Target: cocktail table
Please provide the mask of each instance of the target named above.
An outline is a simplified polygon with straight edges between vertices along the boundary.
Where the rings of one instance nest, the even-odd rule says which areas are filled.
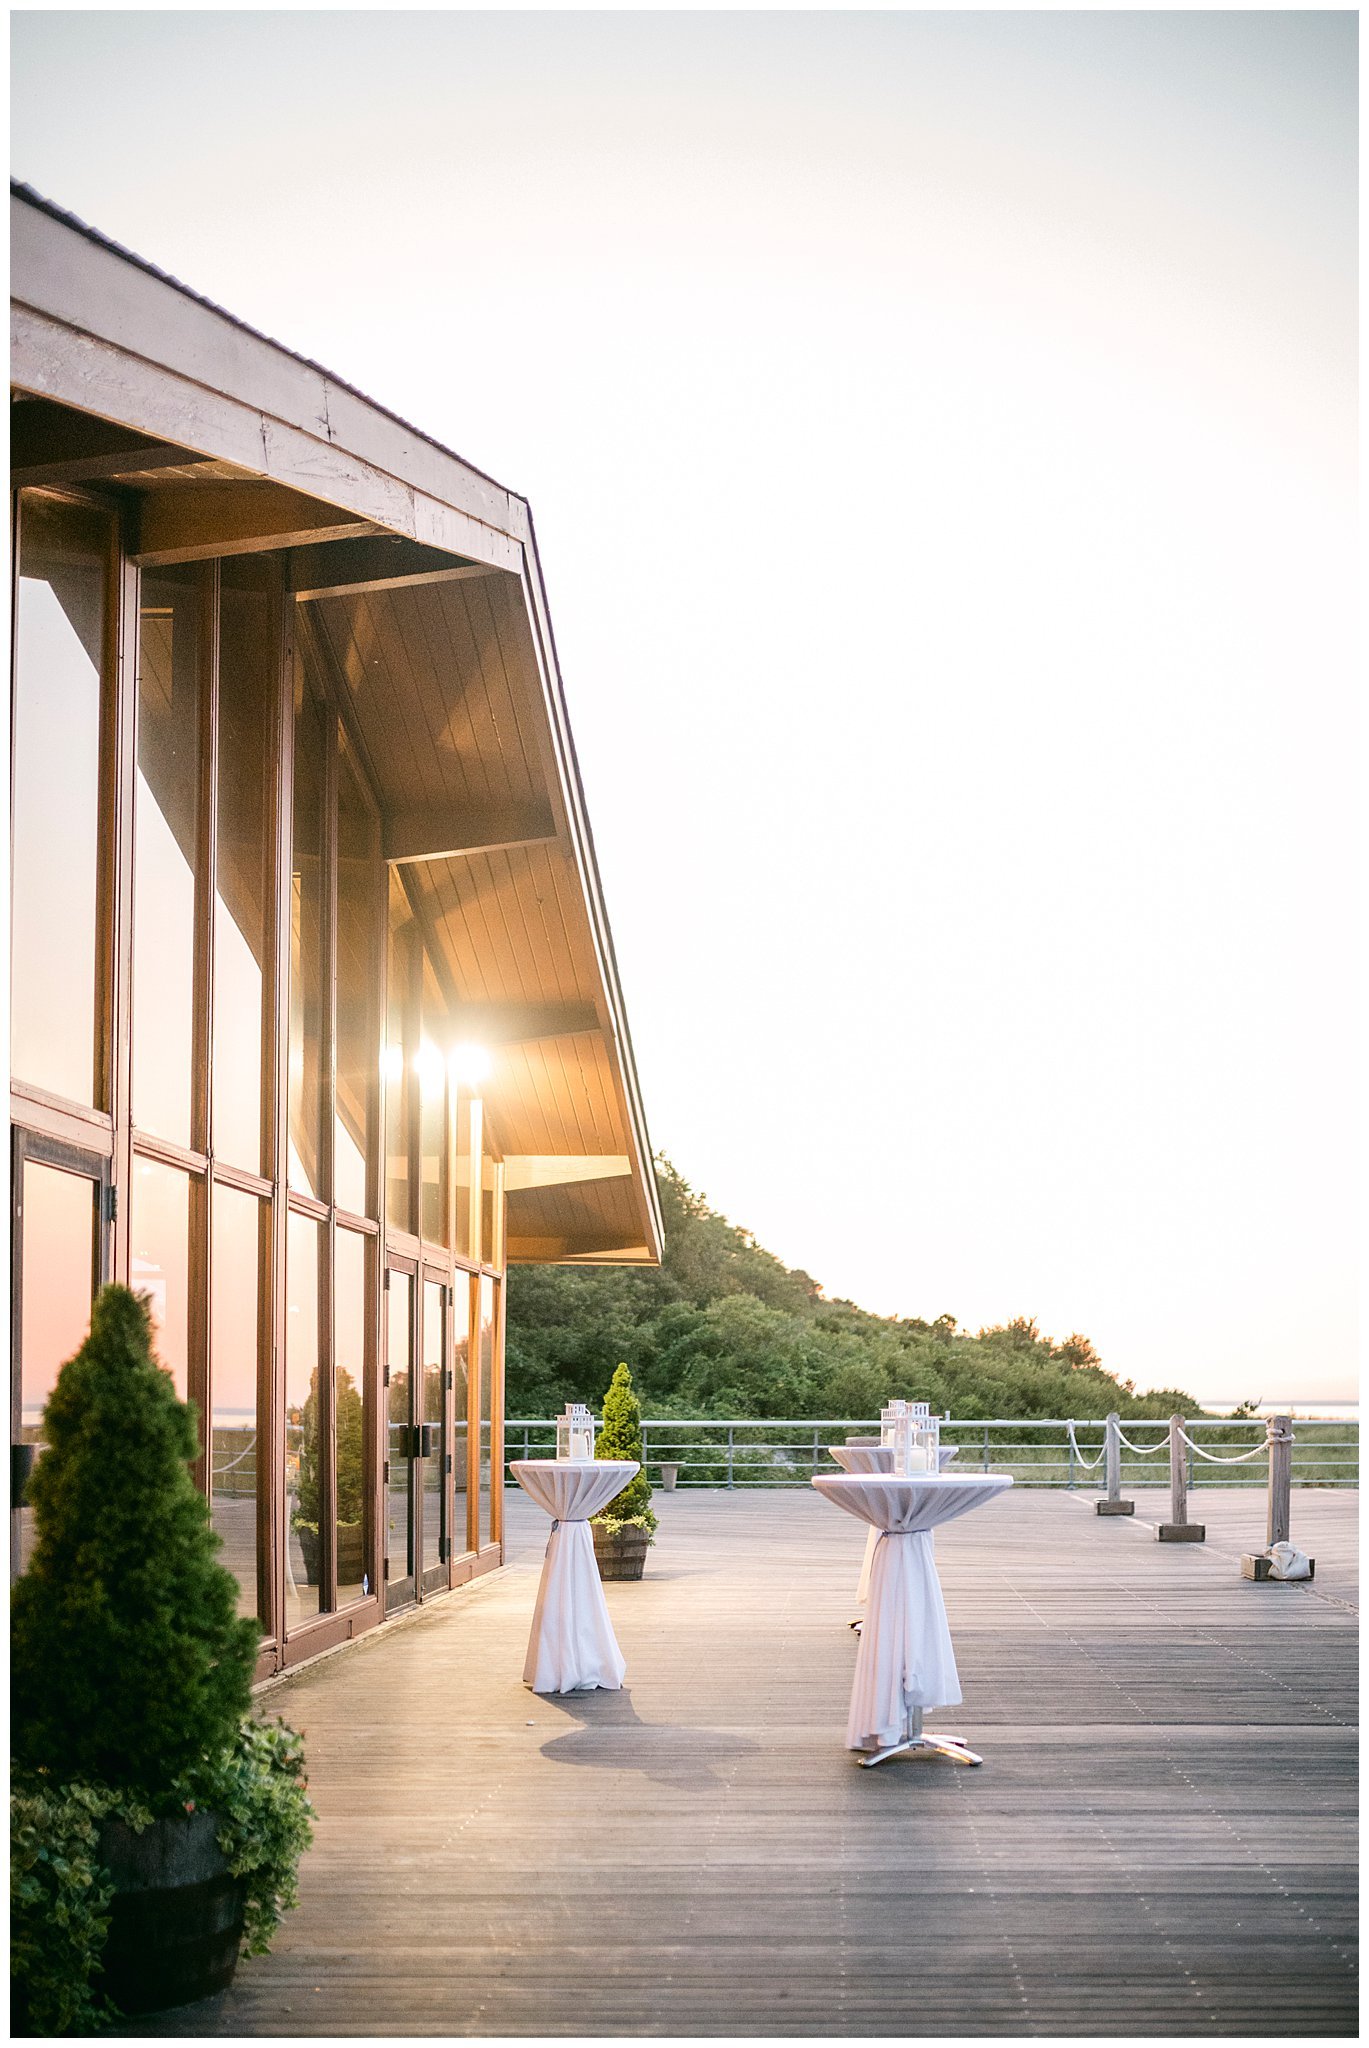
[[[845,1445],[829,1446],[829,1453],[845,1473],[892,1473],[894,1462],[893,1446],[885,1446],[876,1441],[868,1443],[849,1439]],[[857,1601],[864,1603],[868,1594],[870,1572],[875,1548],[880,1534],[878,1527],[870,1525],[856,1592]],[[939,1452],[939,1469],[944,1470],[958,1455],[960,1446],[942,1447]],[[849,1625],[858,1635],[862,1629],[862,1619],[856,1618]]]
[[[621,1689],[626,1668],[610,1623],[588,1519],[610,1503],[640,1469],[635,1461],[563,1461],[542,1459],[514,1461],[510,1467],[522,1489],[553,1518],[535,1605],[523,1677],[524,1684],[539,1693],[561,1693],[597,1689]]]
[[[969,1765],[983,1761],[957,1737],[923,1734],[923,1713],[935,1707],[960,1704],[962,1695],[934,1557],[931,1531],[939,1524],[978,1508],[1012,1486],[1008,1475],[918,1475],[904,1479],[887,1473],[843,1473],[813,1477],[812,1484],[824,1497],[876,1530],[867,1612],[860,1639],[847,1728],[847,1748],[861,1752],[859,1763],[868,1767],[911,1751],[935,1752]]]

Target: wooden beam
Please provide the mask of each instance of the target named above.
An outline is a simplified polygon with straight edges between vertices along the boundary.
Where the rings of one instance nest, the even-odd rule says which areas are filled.
[[[310,541],[350,538],[373,531],[368,522],[281,485],[255,481],[194,484],[149,491],[141,501],[135,559],[147,567],[280,549]]]
[[[181,446],[153,441],[129,429],[40,400],[20,400],[11,405],[11,435],[10,458],[12,480],[17,486],[105,480],[129,473],[192,465],[207,459]]]
[[[568,1236],[520,1236],[511,1226],[507,1232],[507,1260],[519,1263],[569,1263],[581,1261],[603,1260],[610,1263],[618,1260],[633,1261],[651,1257],[648,1247],[640,1243],[625,1242],[623,1232],[577,1232]]]
[[[393,810],[387,814],[383,829],[384,858],[399,863],[454,859],[485,852],[553,841],[556,835],[550,806],[544,802],[530,805],[511,802],[482,808],[447,806]]]
[[[627,1155],[506,1155],[504,1159],[506,1193],[511,1194],[519,1190],[540,1189],[629,1176],[632,1169]]]
[[[388,530],[518,572],[529,531],[527,504],[399,420],[235,321],[12,193],[11,202],[11,386],[27,394],[46,397],[144,431],[152,439],[184,443],[218,459],[349,506]]]
[[[290,556],[288,570],[290,589],[298,602],[460,580],[496,573],[491,567],[395,536],[388,535],[300,548]]]
[[[456,1041],[492,1046],[518,1044],[597,1031],[601,1027],[597,1011],[591,1002],[461,1004],[452,1013],[450,1021]]]

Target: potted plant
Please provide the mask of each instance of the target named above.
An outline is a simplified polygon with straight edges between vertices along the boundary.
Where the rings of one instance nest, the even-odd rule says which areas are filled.
[[[155,2011],[205,1995],[229,1983],[242,1945],[260,1953],[295,1896],[295,1874],[311,1830],[299,1738],[286,1728],[248,1715],[259,1626],[237,1615],[237,1583],[217,1561],[218,1540],[189,1468],[197,1448],[197,1420],[153,1357],[147,1299],[111,1286],[96,1299],[88,1338],[59,1376],[44,1417],[46,1444],[28,1488],[36,1525],[32,1562],[14,1589],[12,1632],[12,1965],[20,2026],[36,2033],[85,2031],[116,2014]]]
[[[640,1404],[633,1389],[630,1369],[620,1362],[604,1399],[602,1424],[596,1444],[596,1458],[635,1460],[641,1469],[628,1484],[592,1521],[596,1557],[602,1579],[642,1579],[647,1548],[653,1542],[658,1520],[651,1506],[652,1490],[644,1467]]]

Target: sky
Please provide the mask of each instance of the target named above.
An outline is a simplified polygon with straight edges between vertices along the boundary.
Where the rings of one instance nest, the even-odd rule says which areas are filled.
[[[1351,13],[27,13],[13,15],[12,170],[50,197],[418,425],[531,500],[653,1141],[714,1204],[836,1297],[973,1328],[1028,1314],[1052,1337],[1084,1331],[1120,1376],[1215,1401],[1354,1394],[1354,596],[1357,24]]]

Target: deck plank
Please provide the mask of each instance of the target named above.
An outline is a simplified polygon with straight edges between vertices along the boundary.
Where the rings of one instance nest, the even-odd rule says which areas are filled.
[[[1353,2034],[1355,2030],[1356,1495],[1318,1491],[1294,1495],[1293,1535],[1319,1558],[1313,1586],[1257,1586],[1239,1577],[1238,1556],[1262,1538],[1258,1491],[1198,1494],[1206,1546],[1159,1546],[1140,1493],[1136,1520],[1095,1518],[1085,1497],[1022,1490],[938,1533],[938,1554],[966,1703],[929,1717],[983,1749],[980,1772],[920,1759],[862,1773],[841,1746],[855,1645],[847,1629],[862,1532],[809,1492],[683,1493],[661,1499],[662,1532],[643,1583],[607,1589],[629,1672],[624,1693],[538,1699],[518,1683],[546,1523],[520,1495],[509,1499],[510,1568],[274,1687],[268,1703],[306,1731],[319,1824],[295,1913],[270,1957],[245,1963],[227,1995],[138,2026],[140,2034],[512,2036]]]

